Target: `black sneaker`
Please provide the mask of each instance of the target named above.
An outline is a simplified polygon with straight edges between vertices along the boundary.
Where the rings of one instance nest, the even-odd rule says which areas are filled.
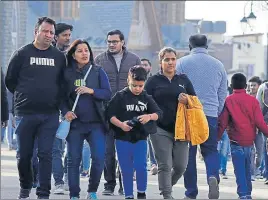
[[[37,199],[49,199],[49,196],[38,196]]]
[[[30,191],[32,190],[28,189],[20,189],[20,193],[18,197],[18,199],[29,199]]]
[[[124,196],[124,192],[123,188],[119,188],[118,193],[118,195],[123,196]]]
[[[268,185],[268,178],[267,178],[264,183],[264,184]]]
[[[219,189],[218,182],[216,178],[217,177],[212,177],[214,176],[210,177],[208,181],[209,187],[209,191],[208,198],[211,199],[218,199],[219,197]]]
[[[105,190],[101,193],[103,194],[101,195],[110,196],[114,195],[114,190],[109,188],[108,188],[104,189]]]
[[[146,193],[145,192],[143,193],[138,192],[137,195],[137,199],[146,199]]]

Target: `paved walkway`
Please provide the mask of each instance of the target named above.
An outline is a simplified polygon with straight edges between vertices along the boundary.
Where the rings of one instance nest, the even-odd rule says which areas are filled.
[[[1,149],[1,199],[16,199],[18,194],[19,188],[18,175],[17,171],[15,155],[15,151],[8,151],[6,144],[2,144]],[[231,162],[228,162],[228,175],[229,179],[221,181],[220,188],[220,199],[237,199],[235,179]],[[198,161],[198,173],[199,199],[207,199],[208,187],[206,183],[205,167],[203,162]],[[253,198],[258,199],[268,199],[268,186],[264,184],[264,180],[258,180],[253,183]],[[147,198],[150,199],[163,199],[159,194],[157,179],[157,176],[148,175],[148,183]],[[183,179],[181,179],[173,189],[174,190],[173,194],[174,198],[178,199],[182,199],[184,196],[184,192]],[[116,195],[112,197],[106,196],[102,196],[101,192],[103,188],[104,179],[102,179],[98,193],[98,199],[124,199],[124,197]],[[87,183],[87,179],[81,179],[81,199],[85,199],[86,195]],[[50,198],[53,199],[69,199],[68,192],[64,195],[56,195],[52,194]],[[33,188],[31,195],[31,199],[36,199],[35,190]],[[116,191],[119,190],[117,186]],[[136,186],[133,187],[136,188]]]

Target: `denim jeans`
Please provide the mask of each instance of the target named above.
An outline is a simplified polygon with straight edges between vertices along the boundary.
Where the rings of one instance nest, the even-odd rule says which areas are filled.
[[[83,150],[82,155],[82,159],[83,167],[82,165],[83,171],[88,171],[90,167],[90,163],[91,155],[89,143],[85,140],[84,139]]]
[[[11,113],[9,113],[9,118],[8,125],[6,129],[6,135],[8,146],[11,146],[12,148],[13,144],[13,136],[14,130],[12,122],[13,120],[13,114]]]
[[[2,126],[1,131],[1,142],[4,142],[6,130],[6,126],[4,129]]]
[[[219,182],[220,181],[219,174],[220,163],[219,154],[217,148],[217,138],[218,122],[218,118],[214,117],[209,117],[208,115],[207,118],[209,126],[209,137],[206,142],[200,145],[202,155],[204,158],[205,163],[206,167],[207,179],[208,182],[209,177],[215,177],[218,181]],[[184,174],[184,185],[186,189],[185,194],[187,197],[192,198],[196,198],[198,194],[197,179],[196,157],[197,151],[197,146],[194,146],[190,145],[189,154],[189,159],[188,163],[187,168]]]
[[[116,140],[116,147],[118,159],[122,175],[123,181],[123,185],[125,193],[125,197],[133,197],[133,180],[134,170],[136,171],[136,175],[137,189],[138,192],[145,192],[147,187],[147,141],[145,140],[141,140],[135,143],[131,143],[126,141],[118,140]]]
[[[255,139],[253,149],[252,147],[251,158],[251,175],[256,176],[254,175],[259,175],[261,174],[261,170],[260,170],[262,162],[264,157],[263,158],[264,145],[263,147],[264,139],[263,134],[260,132],[258,132]]]
[[[32,160],[32,164],[33,178],[33,182],[38,183],[39,181],[39,163],[37,154],[38,148],[38,142],[36,138],[35,137],[34,144]],[[20,118],[16,118],[15,123],[15,125],[14,134],[16,129],[19,124],[20,120]],[[19,155],[18,148],[19,150],[19,142],[17,145],[17,155]],[[16,133],[15,135],[16,139],[16,141],[18,141],[18,137]]]
[[[55,186],[62,184],[64,184],[63,178],[64,172],[63,158],[64,154],[65,145],[65,141],[56,137],[55,137],[53,145],[52,156],[52,169],[53,177],[55,181]]]
[[[262,172],[264,173],[262,173],[264,178],[267,179],[268,179],[268,152],[267,152],[268,150],[266,148],[266,143],[267,137],[264,136],[264,141],[263,145],[264,143],[263,154],[263,167]]]
[[[35,139],[37,139],[37,156],[39,160],[39,184],[36,190],[36,196],[43,198],[48,198],[50,194],[51,186],[52,160],[52,149],[55,136],[59,124],[58,117],[58,113],[53,114],[36,114],[17,116],[16,118],[18,126],[16,128],[15,132],[17,135],[18,148],[17,152],[18,166],[20,185],[22,189],[32,189],[33,178],[31,161],[33,156],[33,152]]]
[[[70,193],[70,197],[79,197],[80,189],[80,175],[79,171],[80,165],[82,158],[82,151],[85,138],[89,144],[91,149],[91,153],[92,163],[89,180],[88,188],[87,192],[97,192],[101,177],[104,168],[105,150],[105,134],[102,125],[100,124],[83,123],[76,120],[71,123],[70,131],[66,139],[67,143],[67,148],[68,156],[67,154],[68,177],[68,181]]]
[[[227,170],[226,171],[228,157],[228,153],[230,149],[230,141],[227,133],[225,130],[224,134],[223,134],[221,139],[218,143],[218,149],[220,156],[220,168],[221,172],[225,175]]]
[[[148,153],[150,161],[150,165],[152,166],[153,165],[157,165],[156,159],[155,158],[155,154],[153,149],[152,144],[150,137],[147,138],[148,148]]]
[[[234,172],[236,177],[237,189],[237,193],[240,197],[251,196],[252,189],[251,174],[250,168],[251,162],[251,156],[252,146],[248,147],[243,147],[237,144],[238,143],[231,142],[231,148],[232,160],[234,168]]]

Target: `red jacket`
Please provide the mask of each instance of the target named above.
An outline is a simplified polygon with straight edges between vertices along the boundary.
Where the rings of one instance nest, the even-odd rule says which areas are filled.
[[[226,98],[225,107],[219,118],[218,137],[219,141],[225,129],[227,128],[227,132],[231,141],[237,142],[240,146],[249,146],[253,145],[253,141],[255,140],[256,134],[256,127],[268,137],[268,127],[265,122],[260,108],[259,103],[255,97],[249,96],[243,88],[239,90],[234,90],[234,93]]]

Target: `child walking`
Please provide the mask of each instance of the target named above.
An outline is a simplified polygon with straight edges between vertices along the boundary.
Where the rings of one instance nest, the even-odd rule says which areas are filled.
[[[107,110],[107,114],[115,133],[117,155],[122,174],[124,191],[125,191],[125,199],[134,199],[133,190],[133,176],[134,170],[136,171],[137,195],[137,199],[146,199],[147,177],[147,138],[150,133],[156,133],[156,126],[154,122],[160,118],[162,114],[162,112],[153,99],[143,90],[147,75],[146,70],[140,66],[135,66],[130,68],[128,76],[128,87],[116,93],[110,102]]]
[[[252,190],[251,175],[250,164],[251,166],[251,152],[256,135],[256,127],[268,137],[268,128],[265,122],[258,102],[256,98],[251,96],[246,93],[247,84],[246,83],[247,81],[245,76],[241,73],[237,73],[232,76],[231,82],[231,86],[234,90],[233,94],[227,97],[224,109],[220,116],[219,120],[218,139],[220,139],[226,127],[230,140],[232,160],[234,168],[234,172],[236,177],[237,189],[237,193],[240,199],[252,199],[251,194]]]

